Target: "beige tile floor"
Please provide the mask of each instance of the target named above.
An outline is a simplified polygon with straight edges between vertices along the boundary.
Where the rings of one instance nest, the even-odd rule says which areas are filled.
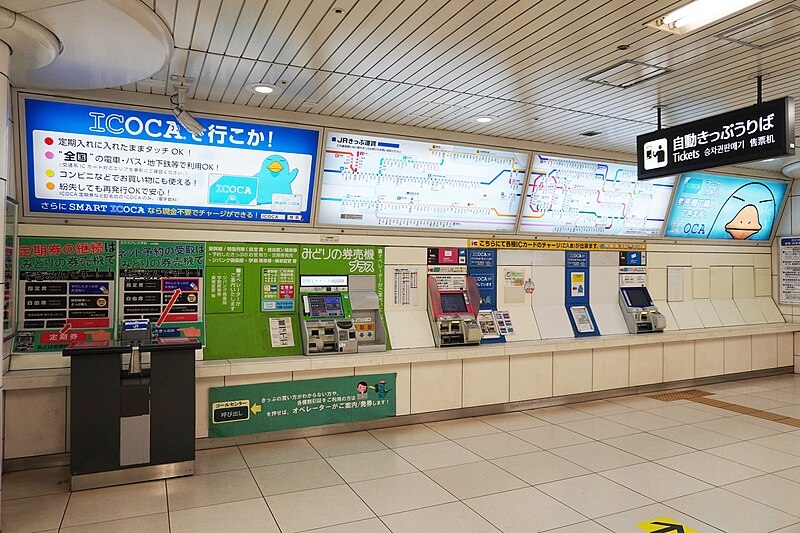
[[[665,403],[641,395],[578,404],[457,420],[270,443],[199,451],[193,477],[70,493],[66,467],[7,473],[2,480],[2,529],[4,533],[46,531],[81,532],[321,532],[419,533],[546,532],[559,533],[641,532],[637,523],[664,517],[676,520],[701,533],[800,533],[800,429],[685,400]],[[800,375],[784,375],[701,387],[728,402],[787,415],[800,411]]]

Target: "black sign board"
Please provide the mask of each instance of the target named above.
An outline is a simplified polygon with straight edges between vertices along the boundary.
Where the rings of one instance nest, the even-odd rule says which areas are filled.
[[[659,130],[637,137],[638,179],[649,179],[743,162],[795,154],[794,98],[790,97],[783,98],[666,129]]]

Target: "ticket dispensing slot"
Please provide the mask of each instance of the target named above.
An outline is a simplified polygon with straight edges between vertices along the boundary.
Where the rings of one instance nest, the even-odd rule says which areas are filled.
[[[630,333],[639,333],[658,332],[663,331],[666,326],[666,319],[664,315],[658,311],[652,300],[646,287],[620,287],[619,303]]]
[[[329,353],[357,353],[356,327],[352,319],[348,292],[326,292],[324,293],[311,293],[302,295],[302,321],[301,334],[304,345],[304,354],[313,355]]]
[[[480,296],[474,278],[466,277],[467,290],[449,290],[440,289],[435,276],[428,276],[428,312],[436,347],[458,345],[479,344],[481,337],[481,328],[477,319]]]

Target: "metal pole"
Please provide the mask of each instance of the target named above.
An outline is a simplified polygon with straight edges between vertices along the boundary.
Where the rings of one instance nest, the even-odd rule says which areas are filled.
[[[762,102],[762,75],[758,75],[757,78],[757,104],[761,104]]]

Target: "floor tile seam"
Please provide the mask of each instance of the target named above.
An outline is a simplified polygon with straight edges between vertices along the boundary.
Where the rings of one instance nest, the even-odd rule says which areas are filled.
[[[483,423],[495,430],[496,431],[491,431],[487,433],[482,433],[474,435],[459,436],[457,437],[451,437],[425,424],[428,428],[437,433],[448,440],[467,438],[483,436],[488,435],[505,432],[505,431],[490,425],[491,424]],[[467,420],[466,418],[462,420]]]
[[[283,529],[278,522],[277,518],[274,513],[267,500],[267,497],[265,496],[261,487],[253,472],[252,468],[248,467],[248,470],[255,485],[261,497],[264,502],[271,517],[278,530],[282,532]],[[239,451],[243,458],[245,457],[240,448]],[[236,500],[239,501],[247,501],[245,500]],[[170,531],[171,529],[171,521],[170,523]],[[227,503],[233,503],[231,502],[224,502]],[[245,462],[247,464],[246,459]]]
[[[495,463],[491,460],[486,459],[480,462],[486,462],[495,467],[500,469],[511,476],[529,487],[534,487],[534,485],[521,478],[512,472]],[[443,467],[424,470],[419,471],[424,474],[435,483],[440,486],[441,486],[437,481],[429,476],[427,472],[432,472],[438,470],[443,470],[471,464],[476,464],[479,462],[474,462],[470,463],[465,463]],[[507,491],[500,491],[496,493],[508,492],[514,490],[521,490],[519,489],[511,489]],[[452,492],[448,491],[452,496],[457,497]],[[465,499],[458,498],[460,502]],[[442,486],[443,489],[447,490],[446,488]],[[536,452],[528,452],[532,454]],[[504,459],[504,457],[496,459]]]
[[[658,502],[654,505],[662,505],[668,509],[695,519],[702,524],[721,531],[718,527],[708,521],[681,510],[667,503],[668,502],[676,500],[679,498],[683,498],[683,496],[679,496],[676,498],[671,498],[662,502]],[[620,514],[625,513],[653,505],[652,503],[638,507],[616,513],[612,513],[594,518],[595,521],[604,518],[606,518]],[[705,490],[712,490],[717,487],[710,488]],[[698,494],[696,491],[694,494]]]
[[[610,482],[627,491],[633,492],[649,501],[646,505],[652,505],[658,503],[657,501],[633,489],[627,487],[613,480],[607,478],[597,473],[593,472],[584,476],[596,475]],[[569,507],[569,505],[556,497],[546,492],[541,488],[535,487],[552,498],[555,499],[564,505]],[[638,508],[640,506],[629,508],[622,511],[618,511],[618,513],[610,513],[612,514],[616,514]],[[563,479],[547,483],[548,484],[560,483]],[[594,520],[603,516],[599,516],[597,517],[586,517],[590,520]]]
[[[718,487],[712,483],[694,477],[688,474],[678,471],[672,469],[663,465],[657,465],[690,478],[695,481],[708,485],[708,487],[691,491],[676,497],[680,497],[698,493]],[[620,482],[608,477],[609,476],[603,475],[617,469],[610,469],[603,472],[598,472],[598,474],[618,484],[620,484],[633,491],[634,489],[625,485]],[[647,497],[661,503],[667,500],[655,500],[654,498],[644,495]],[[667,498],[671,500],[675,498]],[[628,465],[631,466],[638,466],[636,465]],[[620,468],[626,468],[625,466]]]
[[[336,526],[341,526],[351,524],[356,524],[363,521],[370,520],[374,518],[380,520],[380,517],[374,516],[376,517],[370,518],[353,520],[344,522],[330,526],[325,526],[315,527],[310,529],[306,529],[295,532],[296,533],[312,533],[316,532]],[[281,533],[284,530],[280,529]]]
[[[689,453],[693,453],[696,451],[703,451],[692,447],[686,444],[679,443],[668,439],[664,439],[671,443],[685,446],[689,448],[694,451],[678,453],[679,454],[670,455],[656,459],[652,459],[648,458],[605,441],[600,441],[602,443],[615,448],[619,450],[630,454],[640,458],[648,462],[655,462],[655,461],[688,454]],[[645,434],[651,435],[656,438],[661,438],[657,435],[655,435],[648,433]],[[621,438],[619,437],[612,437],[615,438]],[[629,436],[627,435],[622,437]]]
[[[726,486],[721,486],[717,487],[727,492],[736,496],[741,497],[761,505],[768,507],[773,510],[796,518],[800,521],[800,514],[795,513],[791,513],[773,506],[773,505],[754,499],[750,497],[733,491],[726,488]],[[755,477],[750,479],[756,479]]]
[[[476,452],[469,450],[474,454],[481,458],[482,460],[487,461],[491,461],[495,459],[501,459],[510,457],[514,457],[542,451],[547,451],[526,441],[522,441],[535,447],[535,450],[517,453],[510,454],[491,458],[485,457]],[[432,470],[440,468],[447,468],[445,467],[438,467],[431,469],[424,469],[427,470]],[[462,463],[465,464],[472,464],[478,461],[474,461],[471,463]],[[460,466],[458,465],[450,465],[453,466]]]
[[[465,500],[457,499],[455,501],[436,504],[408,510],[389,513],[378,516],[387,528],[392,531],[390,527],[383,520],[384,517],[388,517],[395,516],[411,512],[414,512],[426,509],[431,509],[442,506],[457,503],[461,504],[474,513],[491,527],[495,529],[500,533],[503,533],[501,529],[475,509],[468,505]]]
[[[108,520],[103,520],[96,522],[72,525],[61,525],[55,529],[59,531],[70,528],[76,528],[99,525],[100,524],[107,524],[113,522],[124,520],[131,520],[141,518],[163,515],[167,516],[167,521],[169,522],[169,511],[162,511],[164,512],[152,513],[120,518],[115,518]],[[41,531],[50,531],[49,529]]]
[[[676,512],[690,517],[702,524],[720,531],[724,531],[707,520],[694,515],[688,512],[679,509],[668,503],[683,497],[685,496],[681,496],[656,503]],[[602,516],[595,519],[596,520],[613,516],[620,513],[614,513]],[[705,490],[713,490],[719,487],[713,487],[710,489]],[[629,511],[622,511],[623,513]],[[692,495],[698,494],[697,492]]]
[[[725,406],[719,405],[713,405],[716,407],[748,416],[752,416],[763,419],[769,420],[791,426],[800,427],[800,419],[788,416],[783,416],[779,420],[766,416],[772,413],[770,410],[765,410],[753,408],[732,403],[733,402],[720,401],[720,403],[725,404]],[[692,401],[707,405],[711,405],[700,400],[704,398],[693,398]],[[788,420],[794,422],[791,424],[787,424],[781,420]],[[781,409],[784,407],[773,408],[776,409]],[[747,412],[740,410],[745,408]],[[735,407],[739,409],[731,408]],[[758,416],[759,414],[764,416]]]
[[[61,515],[61,518],[59,522],[59,525],[57,529],[60,531],[64,526],[64,522],[66,515],[67,510],[69,507],[70,502],[72,497],[72,491],[70,490],[64,509]]]
[[[529,487],[533,488],[546,497],[551,499],[569,509],[590,522],[592,519],[566,503],[534,486]],[[460,501],[471,509],[485,520],[502,531],[499,525],[495,525],[488,517],[486,517],[468,503],[471,500],[476,500],[485,496],[480,496],[471,498]],[[579,523],[585,521],[580,519],[580,521],[550,529],[556,529]],[[522,489],[513,489],[516,490],[525,490],[524,488]],[[504,491],[508,493],[513,491]]]
[[[380,519],[381,517],[393,515],[407,512],[436,507],[438,506],[461,501],[460,499],[427,475],[426,475],[424,471],[419,471],[418,473],[423,475],[427,479],[446,492],[454,500],[447,502],[442,502],[437,504],[427,505],[422,507],[407,509],[390,513],[380,514],[368,504],[354,488],[348,484],[348,486],[376,517]],[[402,475],[410,475],[415,473],[410,473],[408,474],[399,474]],[[389,530],[391,530],[388,525],[384,523]]]
[[[315,458],[308,458],[296,460],[287,461],[283,462],[266,464],[262,465],[252,465],[246,462],[248,469],[259,468],[271,466],[276,466],[286,464],[304,462],[314,460],[324,459],[324,457],[320,456]],[[205,474],[198,474],[201,475],[207,475]]]
[[[621,421],[617,420],[613,420],[609,417],[603,417],[604,419],[629,427],[638,431],[639,432],[649,432],[655,430],[663,429],[667,429],[670,427],[675,427],[681,425],[686,425],[686,424],[663,416],[646,413],[652,416],[657,416],[676,423],[674,425],[662,427],[643,429]],[[638,411],[638,413],[643,413],[643,411]],[[621,416],[619,415],[609,415],[612,416]]]
[[[60,494],[70,493],[71,491],[68,489],[63,491],[55,492],[48,492],[24,496],[14,497],[3,497],[0,501],[3,504],[14,501],[31,498],[49,496],[54,496]]]
[[[608,532],[613,533],[613,532],[595,520],[589,518],[587,521],[595,524],[603,530]],[[568,526],[557,526],[557,527],[539,531],[538,533],[549,533],[563,528],[564,527],[570,527]],[[580,524],[580,522],[576,524],[570,524],[575,525]]]
[[[711,448],[705,451],[716,457],[724,459],[738,464],[758,471],[766,474],[770,474],[775,473],[772,471],[766,471],[758,467],[748,464],[742,462],[738,460],[723,456],[712,453],[708,450],[717,449],[715,448]],[[773,452],[786,453],[779,450],[775,450],[762,446],[760,447],[769,452]],[[759,446],[749,441],[743,441],[754,445]],[[717,447],[718,448],[728,446],[733,446],[734,444]],[[791,454],[784,454],[789,456],[798,457]],[[793,468],[799,466],[800,464],[793,466],[788,468]],[[783,468],[779,470],[786,470]]]
[[[712,417],[704,420],[695,420],[693,421],[681,420],[667,414],[662,414],[651,412],[664,408],[657,408],[655,409],[643,411],[658,416],[679,422],[682,424],[688,424],[697,422],[701,422],[709,420],[713,420],[719,418],[728,418],[724,416],[717,416],[707,412],[696,409],[693,410],[699,413],[705,413]],[[691,409],[690,405],[685,407],[688,409]]]
[[[260,494],[260,488],[259,491],[259,495],[254,497],[254,496],[240,498],[236,498],[231,500],[219,502],[211,503],[207,503],[199,505],[195,505],[188,507],[169,509],[167,512],[170,514],[177,512],[185,511],[215,506],[218,505],[222,505],[239,502],[253,500],[265,500],[264,496]],[[127,518],[133,518],[132,516]]]
[[[684,472],[674,467],[658,462],[667,459],[671,459],[685,455],[689,455],[697,452],[690,452],[687,454],[683,454],[653,461],[651,461],[663,467],[696,480],[712,486],[712,488],[719,488],[723,486],[715,483],[708,480],[702,479],[690,473]],[[758,472],[755,476],[747,477],[730,483],[732,483],[747,480],[769,474],[768,472],[764,472],[748,465],[744,465],[723,457],[717,456],[713,454],[708,454],[721,459],[732,462]],[[707,453],[707,450],[698,450],[702,453]]]

